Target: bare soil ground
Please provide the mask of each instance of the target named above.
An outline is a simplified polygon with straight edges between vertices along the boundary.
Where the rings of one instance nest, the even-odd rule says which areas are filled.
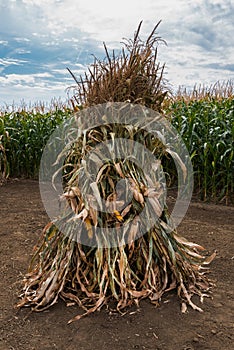
[[[234,349],[233,321],[234,295],[233,283],[234,279],[234,245],[233,241],[234,223],[234,208],[196,202],[192,202],[184,220],[178,229],[179,233],[189,239],[204,246],[211,253],[217,249],[217,257],[210,266],[211,271],[210,278],[214,279],[216,286],[213,291],[213,299],[205,299],[203,307],[204,312],[200,313],[189,308],[186,314],[181,314],[179,301],[174,291],[163,297],[159,307],[155,307],[147,301],[142,302],[139,309],[133,308],[124,316],[104,309],[68,326],[67,321],[78,313],[77,306],[68,307],[62,300],[48,310],[40,313],[31,313],[29,309],[18,310],[14,308],[20,288],[20,281],[27,268],[33,248],[44,226],[49,221],[40,198],[39,189],[37,181],[21,180],[8,183],[0,187],[0,252],[1,256],[0,271],[0,350],[76,350],[104,350],[108,349],[119,350],[143,349],[150,350],[211,350],[221,349],[225,350]]]

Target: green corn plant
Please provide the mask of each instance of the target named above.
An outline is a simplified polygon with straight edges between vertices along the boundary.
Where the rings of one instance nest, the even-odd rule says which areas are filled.
[[[6,154],[6,144],[9,139],[9,135],[8,131],[5,130],[5,127],[3,118],[0,118],[0,183],[7,179],[9,175],[9,163]]]
[[[180,95],[180,98],[172,103],[167,110],[171,113],[171,121],[182,137],[186,145],[191,156],[194,172],[195,189],[200,195],[203,200],[213,199],[216,200],[224,200],[228,203],[233,201],[233,161],[233,144],[234,138],[233,134],[234,116],[234,101],[233,96],[217,99],[212,97],[199,99],[182,100]]]
[[[33,110],[29,111],[25,110],[2,113],[2,120],[4,121],[5,129],[12,137],[6,143],[6,151],[5,151],[9,166],[10,171],[9,175],[12,177],[18,177],[22,176],[26,177],[37,178],[38,174],[40,162],[43,150],[49,137],[55,128],[66,119],[70,117],[71,113],[69,109],[57,110],[44,113]]]

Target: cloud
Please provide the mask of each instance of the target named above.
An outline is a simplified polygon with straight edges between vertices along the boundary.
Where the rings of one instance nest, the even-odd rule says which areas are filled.
[[[11,74],[4,76],[0,76],[0,82],[4,85],[8,85],[13,83],[17,83],[24,84],[22,83],[31,84],[35,84],[36,80],[40,79],[40,82],[42,82],[42,80],[40,78],[46,79],[44,78],[50,78],[53,76],[49,73],[38,73],[34,74],[27,74],[29,75],[23,74]],[[44,86],[44,81],[43,84]]]
[[[72,69],[72,73],[76,76],[80,76],[81,75],[86,71],[87,67],[83,66],[81,67],[83,68],[76,69]],[[51,71],[55,74],[63,75],[68,76],[68,70],[64,68],[65,69],[52,69]]]
[[[4,40],[0,40],[0,45],[7,45],[8,43],[8,41]]]
[[[229,0],[176,0],[145,0],[120,0],[111,3],[107,0],[92,1],[56,0],[8,0],[0,3],[1,40],[0,45],[0,72],[1,84],[5,83],[5,90],[0,92],[1,99],[12,96],[11,89],[17,96],[27,91],[28,98],[33,98],[35,90],[43,98],[51,93],[52,98],[57,92],[62,93],[73,81],[65,67],[69,67],[76,75],[80,75],[93,60],[92,54],[103,60],[105,54],[102,41],[106,42],[109,49],[120,50],[122,37],[128,38],[132,36],[140,21],[143,20],[141,36],[144,40],[158,21],[162,20],[157,33],[167,42],[167,46],[160,45],[158,58],[162,63],[166,62],[165,76],[173,86],[183,85],[192,86],[196,83],[205,83],[209,84],[221,79],[229,79],[233,71],[233,49],[234,45],[233,26],[233,2]]]
[[[31,84],[35,82],[35,78],[34,77],[29,75],[25,75],[21,74],[22,75],[16,74],[11,74],[3,77],[0,77],[0,81],[3,86],[10,85],[13,83],[15,84],[22,83]]]
[[[14,65],[12,66],[18,65],[16,66],[23,65],[25,63],[27,63],[27,61],[18,59],[8,58],[0,58],[0,65],[7,67],[7,66],[11,66]]]
[[[213,63],[209,63],[211,64],[207,64],[206,67],[216,70],[226,71],[230,72],[234,72],[234,66],[233,62],[232,64],[227,64]]]
[[[26,54],[30,54],[32,52],[29,50],[27,50],[23,48],[16,48],[14,51],[14,53],[22,55]]]
[[[30,39],[22,37],[16,37],[13,39],[17,42],[21,43],[24,42],[22,43],[29,42],[30,42]]]
[[[67,98],[67,96],[63,85],[59,84],[53,84],[49,87],[40,86],[36,85],[32,90],[32,87],[24,84],[15,84],[11,86],[10,92],[10,96],[8,90],[0,88],[1,95],[0,100],[0,106],[10,105],[8,106],[17,105],[22,105],[22,103],[26,103],[27,105],[40,102],[50,104],[52,99],[58,100],[60,99],[65,102]],[[30,95],[30,99],[26,98]]]

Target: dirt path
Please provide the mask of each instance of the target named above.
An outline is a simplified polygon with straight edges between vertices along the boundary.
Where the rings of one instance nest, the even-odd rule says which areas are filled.
[[[145,301],[140,304],[140,309],[131,309],[129,314],[122,316],[104,309],[99,312],[67,326],[67,321],[77,313],[77,306],[67,307],[62,300],[46,312],[38,313],[31,313],[27,308],[19,311],[14,309],[20,287],[19,280],[26,271],[33,247],[36,241],[48,219],[40,199],[38,182],[22,180],[9,183],[0,187],[0,252],[1,256],[0,275],[0,350],[50,350],[54,349],[63,350],[105,350],[109,349],[118,350],[144,349],[149,350],[214,350],[219,349],[226,350],[233,349],[234,338],[233,334],[234,326],[233,320],[234,296],[233,284],[234,280],[234,245],[233,241],[234,225],[234,208],[196,203],[192,203],[186,216],[179,228],[179,232],[189,239],[206,247],[209,252],[218,251],[217,257],[211,265],[211,276],[216,282],[212,299],[205,299],[203,308],[204,312],[200,313],[189,308],[186,314],[181,314],[179,301],[174,292],[166,295],[158,308]]]

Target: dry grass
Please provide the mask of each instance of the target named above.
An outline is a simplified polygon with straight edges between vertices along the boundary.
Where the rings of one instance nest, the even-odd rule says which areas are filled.
[[[234,94],[234,84],[233,80],[230,80],[226,81],[218,81],[215,83],[208,86],[204,84],[195,85],[193,89],[188,89],[180,86],[173,99],[174,100],[182,100],[186,102],[204,100],[215,100],[217,101],[223,99],[228,99],[233,98]]]

